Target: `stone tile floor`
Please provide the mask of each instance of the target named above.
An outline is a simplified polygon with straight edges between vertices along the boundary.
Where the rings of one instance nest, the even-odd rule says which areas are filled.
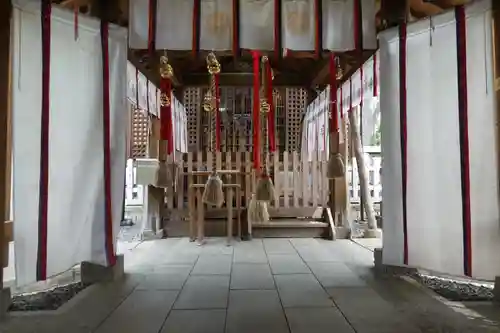
[[[421,287],[398,278],[375,278],[372,272],[373,254],[366,248],[347,240],[333,242],[317,239],[258,239],[248,242],[234,242],[232,246],[226,246],[225,239],[209,239],[206,245],[198,246],[183,238],[144,242],[125,254],[127,276],[123,281],[90,287],[53,314],[12,315],[0,328],[1,333],[43,333],[48,332],[95,333],[264,333],[268,332],[317,333],[329,332],[344,333],[482,332],[500,332],[497,320],[500,307],[481,303],[483,316],[460,303],[446,304]]]

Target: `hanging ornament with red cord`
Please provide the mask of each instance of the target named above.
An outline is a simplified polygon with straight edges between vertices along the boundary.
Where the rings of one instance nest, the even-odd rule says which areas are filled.
[[[327,176],[329,179],[342,178],[345,174],[345,167],[342,155],[340,152],[340,138],[338,118],[337,95],[337,77],[338,73],[337,68],[337,60],[335,54],[331,53],[329,62],[330,76],[330,122],[329,126],[330,130],[330,155],[327,170]]]
[[[269,96],[268,92],[269,84],[266,73],[266,68],[268,65],[269,60],[267,56],[263,56],[261,62],[261,79],[262,83],[260,91],[260,106],[259,110],[260,114],[260,120],[263,125],[262,132],[263,132],[264,142],[262,149],[263,153],[262,154],[264,162],[263,168],[256,187],[256,199],[259,201],[269,202],[273,200],[275,195],[274,186],[271,178],[269,174],[268,165],[269,142],[268,138],[269,130],[269,125],[268,118],[270,115],[272,100],[269,104]],[[271,100],[272,98],[272,90],[271,92]]]
[[[202,201],[207,204],[220,208],[224,202],[223,183],[216,169],[216,154],[212,153],[219,151],[220,139],[218,139],[216,132],[216,148],[214,151],[213,142],[213,132],[219,130],[218,120],[218,115],[219,101],[217,100],[219,95],[218,90],[219,89],[217,76],[220,74],[221,68],[220,64],[213,52],[208,54],[206,59],[208,72],[210,77],[209,88],[204,98],[203,105],[204,111],[209,112],[210,125],[209,126],[209,139],[210,151],[214,156],[213,155],[212,173],[209,177],[205,186],[202,198]]]

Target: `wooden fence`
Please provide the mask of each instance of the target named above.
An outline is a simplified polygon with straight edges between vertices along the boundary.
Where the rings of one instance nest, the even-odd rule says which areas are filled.
[[[308,211],[327,204],[329,189],[329,183],[326,177],[327,161],[314,159],[310,161],[301,158],[298,152],[284,153],[267,156],[268,170],[273,178],[275,190],[275,199],[270,203],[271,211],[279,211],[285,215],[287,211],[292,212]],[[179,162],[179,170],[176,187],[167,189],[166,202],[166,208],[173,212],[187,214],[188,202],[187,194],[190,185],[204,183],[206,179],[199,176],[191,175],[190,172],[197,171],[212,171],[214,166],[218,170],[239,170],[241,174],[238,181],[235,176],[224,176],[223,181],[227,183],[240,183],[242,189],[240,198],[242,207],[246,207],[251,198],[256,182],[256,174],[253,169],[252,152],[224,152],[212,153],[200,152],[196,153],[190,152],[183,155]]]

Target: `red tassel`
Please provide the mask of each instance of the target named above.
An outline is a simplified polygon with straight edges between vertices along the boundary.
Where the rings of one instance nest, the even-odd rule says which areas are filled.
[[[259,99],[260,81],[259,75],[260,67],[260,56],[258,51],[252,51],[253,63],[253,151],[254,167],[256,170],[260,170],[260,106],[260,97]]]
[[[221,132],[220,111],[220,92],[219,88],[220,82],[220,74],[216,74],[215,77],[215,119],[216,125],[215,123],[216,147],[216,151],[220,151],[221,149]]]
[[[268,130],[269,140],[270,152],[276,152],[275,125],[275,108],[273,94],[273,89],[272,82],[273,80],[272,75],[272,71],[271,66],[269,61],[267,60],[265,70],[266,68],[267,91],[266,93],[267,97],[267,101],[270,107],[267,120],[268,124]]]
[[[330,133],[334,133],[338,131],[339,128],[338,123],[337,96],[337,68],[335,60],[335,54],[331,52],[329,61],[330,79]]]
[[[373,57],[373,96],[378,96],[378,83],[377,62],[377,54],[375,53]]]
[[[173,153],[173,143],[172,120],[172,111],[171,88],[171,81],[165,78],[161,78],[160,85],[161,93],[169,99],[168,105],[161,105],[160,113],[161,123],[161,140],[167,140],[167,154]]]

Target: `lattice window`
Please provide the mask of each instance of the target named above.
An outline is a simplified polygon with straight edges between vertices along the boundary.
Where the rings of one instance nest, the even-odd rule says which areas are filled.
[[[287,108],[285,116],[286,118],[285,123],[286,125],[285,150],[290,152],[293,151],[299,151],[300,147],[301,139],[300,135],[301,131],[301,123],[302,117],[305,112],[307,105],[307,90],[300,88],[286,88],[286,104]]]
[[[132,113],[131,136],[131,152],[132,158],[146,158],[148,153],[148,144],[149,124],[149,120],[147,115],[143,111],[139,110],[133,110]]]

